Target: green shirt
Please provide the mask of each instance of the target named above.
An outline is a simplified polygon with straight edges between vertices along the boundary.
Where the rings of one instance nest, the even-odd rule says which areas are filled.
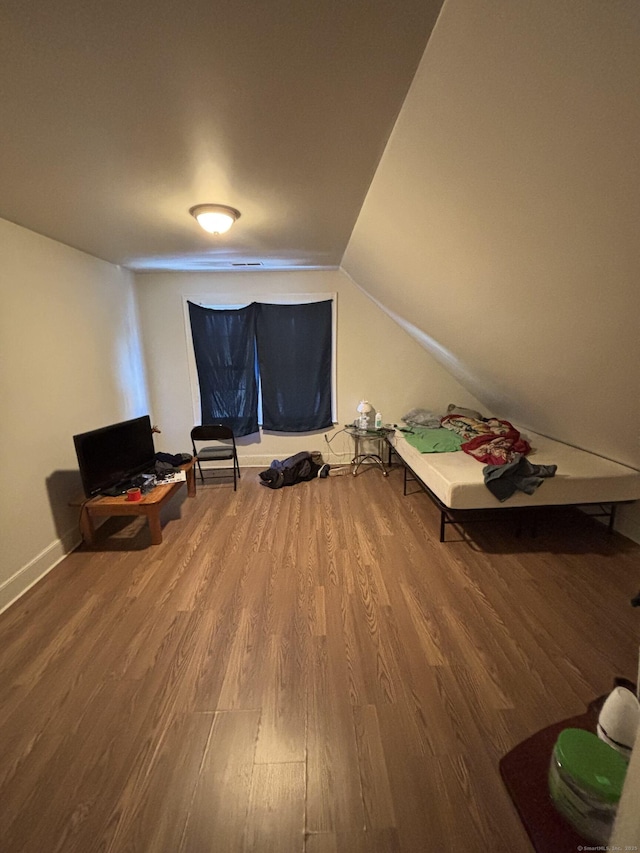
[[[412,433],[403,433],[407,441],[422,453],[445,452],[450,452],[459,450],[463,441],[461,437],[450,430],[443,428],[437,428],[433,429],[416,427],[414,425]]]

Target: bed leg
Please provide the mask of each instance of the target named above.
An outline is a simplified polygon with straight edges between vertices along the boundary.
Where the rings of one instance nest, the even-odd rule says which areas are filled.
[[[614,531],[614,528],[617,508],[617,504],[610,504],[610,511],[608,527],[608,531],[611,535]]]
[[[442,544],[445,540],[445,513],[441,509],[440,516],[440,535],[439,540]]]

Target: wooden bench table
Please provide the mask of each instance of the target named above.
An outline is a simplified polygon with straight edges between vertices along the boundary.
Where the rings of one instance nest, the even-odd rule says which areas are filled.
[[[95,517],[124,516],[145,516],[148,521],[152,544],[156,545],[162,543],[162,531],[160,519],[160,511],[186,481],[172,483],[157,485],[138,501],[126,501],[126,495],[110,496],[97,496],[86,501],[82,506],[80,517],[80,528],[84,542],[91,547],[95,542],[95,529],[93,521]],[[196,493],[196,486],[194,464],[194,459],[179,468],[186,473],[187,492],[189,497],[194,497]]]

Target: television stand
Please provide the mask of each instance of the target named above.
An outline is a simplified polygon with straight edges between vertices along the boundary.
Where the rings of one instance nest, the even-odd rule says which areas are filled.
[[[94,519],[98,517],[121,516],[145,516],[148,520],[152,544],[157,545],[162,543],[162,530],[160,520],[160,511],[181,487],[185,481],[166,484],[158,484],[138,501],[126,501],[126,495],[107,496],[102,494],[83,502],[80,517],[80,527],[84,543],[91,547],[95,544],[95,532]],[[196,485],[193,459],[187,463],[178,467],[186,473],[187,492],[189,497],[194,497],[196,493]]]

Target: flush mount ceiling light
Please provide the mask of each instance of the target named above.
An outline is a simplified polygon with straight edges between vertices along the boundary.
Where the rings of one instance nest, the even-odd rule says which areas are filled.
[[[202,204],[192,207],[188,212],[194,216],[202,228],[208,232],[214,234],[222,234],[228,231],[236,220],[240,217],[240,212],[234,208],[225,205],[213,204]]]

